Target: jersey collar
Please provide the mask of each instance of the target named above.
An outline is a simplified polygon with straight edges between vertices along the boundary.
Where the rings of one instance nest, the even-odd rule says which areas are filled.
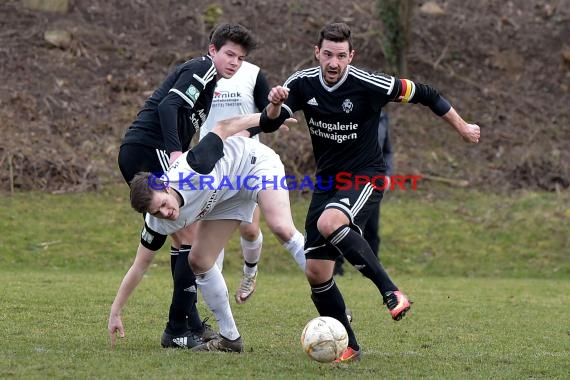
[[[319,66],[319,79],[322,86],[326,91],[331,92],[335,91],[338,88],[345,82],[347,78],[352,66],[348,65],[346,70],[342,78],[333,86],[329,86],[325,81],[322,74],[322,70]]]

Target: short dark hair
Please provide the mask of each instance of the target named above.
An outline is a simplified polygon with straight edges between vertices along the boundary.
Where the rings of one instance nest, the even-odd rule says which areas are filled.
[[[218,51],[221,47],[229,41],[242,46],[248,54],[257,47],[257,43],[252,33],[245,27],[239,24],[233,24],[225,23],[227,24],[222,24],[215,28],[210,37],[210,44],[213,44]]]
[[[155,191],[150,185],[149,182],[151,175],[154,176],[151,172],[140,172],[135,175],[130,183],[130,202],[133,209],[140,213],[146,213],[148,210],[152,201],[153,195]],[[161,179],[153,178],[153,185]]]
[[[343,42],[347,41],[349,45],[349,50],[352,51],[353,49],[351,33],[350,27],[345,23],[340,22],[338,23],[331,23],[324,26],[320,31],[317,46],[318,44],[319,50],[322,46],[323,40],[326,40],[336,42]]]

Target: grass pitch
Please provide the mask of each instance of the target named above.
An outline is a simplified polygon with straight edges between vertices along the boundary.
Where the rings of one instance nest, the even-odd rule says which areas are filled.
[[[346,366],[314,363],[302,351],[299,339],[303,326],[315,315],[305,278],[267,230],[256,295],[244,305],[231,305],[247,350],[242,354],[200,353],[160,348],[159,340],[166,321],[171,292],[168,249],[159,252],[154,264],[125,307],[123,318],[128,335],[111,351],[106,330],[108,312],[117,288],[134,256],[142,219],[128,208],[124,186],[96,193],[61,195],[30,193],[0,197],[0,379],[81,378],[104,379],[334,378],[531,379],[567,379],[570,373],[570,255],[569,250],[570,194],[520,193],[507,196],[460,191],[389,194],[383,208],[382,260],[396,282],[414,301],[411,313],[399,323],[391,320],[373,285],[350,267],[337,281],[354,316],[354,328],[364,351],[363,361]],[[238,284],[241,265],[236,238],[228,248],[224,272],[231,295]],[[293,197],[295,222],[301,230],[308,200]],[[199,301],[202,317],[212,316]]]

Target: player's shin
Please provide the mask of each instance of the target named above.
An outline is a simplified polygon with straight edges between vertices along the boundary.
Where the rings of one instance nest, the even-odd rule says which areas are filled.
[[[175,286],[178,290],[173,298],[173,303],[179,304],[184,308],[188,326],[192,331],[199,334],[203,329],[203,325],[196,306],[197,300],[197,291],[196,278],[188,263],[188,256],[191,249],[191,245],[182,245],[179,251],[179,257],[176,263],[175,270]]]
[[[336,319],[342,323],[346,329],[349,340],[347,345],[355,350],[360,349],[353,331],[346,314],[346,308],[344,300],[333,278],[321,284],[311,285],[311,298],[320,316],[328,316]]]
[[[259,261],[261,255],[261,251],[263,243],[263,235],[260,230],[257,239],[253,241],[249,241],[241,237],[240,241],[243,255],[245,263],[244,266],[244,273],[248,272],[248,267],[247,263],[250,264],[249,268],[256,268],[247,273],[249,275],[253,275],[257,270],[257,264]]]
[[[220,330],[220,335],[230,340],[234,340],[240,337],[235,321],[233,317],[229,302],[228,291],[225,281],[217,265],[213,265],[211,269],[203,273],[196,274],[196,282],[202,294],[204,301],[213,313],[218,323]]]
[[[384,297],[388,291],[396,291],[398,289],[384,269],[366,241],[363,237],[347,225],[343,225],[331,234],[327,240],[331,244],[337,248],[345,258],[351,264],[366,277],[372,281],[380,291]]]
[[[290,240],[283,244],[284,248],[287,249],[301,270],[305,271],[306,261],[304,250],[304,236],[296,229],[293,236]]]

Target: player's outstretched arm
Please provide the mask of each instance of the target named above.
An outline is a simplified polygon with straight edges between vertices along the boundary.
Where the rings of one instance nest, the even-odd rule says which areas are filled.
[[[216,134],[223,140],[224,140],[233,135],[240,132],[252,127],[259,125],[260,113],[251,114],[241,115],[222,120],[217,123],[212,130],[212,133]]]
[[[480,135],[480,129],[478,125],[466,123],[459,115],[447,100],[439,94],[437,90],[429,85],[415,82],[408,79],[397,79],[394,83],[394,97],[393,101],[400,102],[420,103],[428,107],[437,115],[441,117],[451,125],[462,136],[465,141],[472,143],[478,143]]]
[[[115,345],[117,335],[122,338],[125,336],[125,332],[121,317],[121,312],[128,299],[143,277],[146,271],[150,265],[154,257],[154,252],[139,244],[136,257],[133,263],[128,271],[125,275],[118,290],[110,311],[108,322],[108,331],[112,349]]]
[[[466,123],[456,111],[452,106],[449,111],[441,117],[448,122],[452,126],[453,126],[466,142],[473,143],[478,143],[480,136],[480,129],[479,125]]]

